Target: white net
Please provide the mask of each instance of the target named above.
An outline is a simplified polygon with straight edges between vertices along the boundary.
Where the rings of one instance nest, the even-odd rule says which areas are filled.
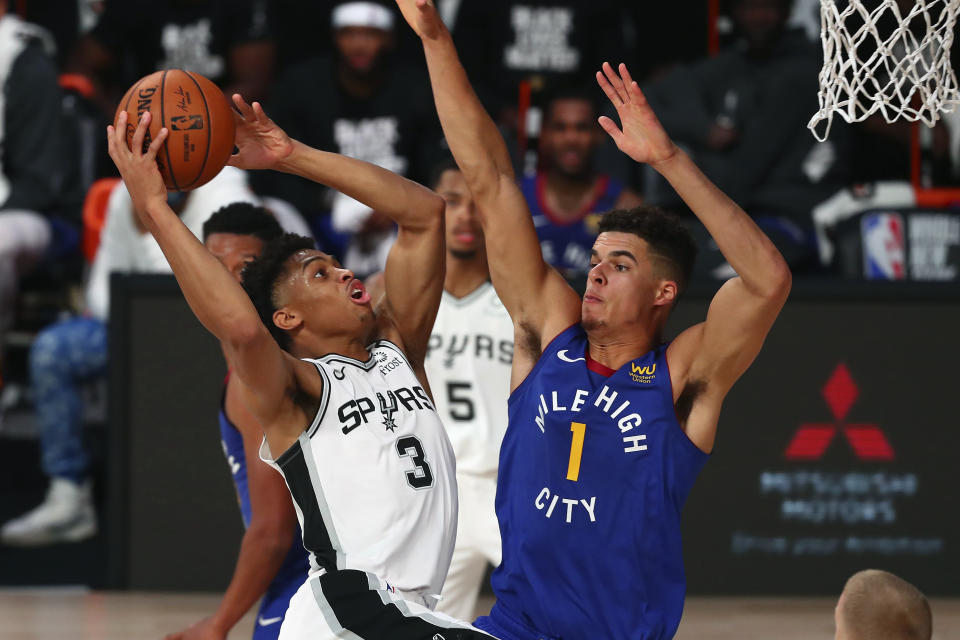
[[[828,136],[834,113],[850,123],[861,121],[879,111],[888,123],[900,117],[933,126],[942,112],[952,111],[960,99],[950,57],[960,0],[821,0],[821,34],[825,61],[820,73],[819,110],[807,125],[821,142]]]

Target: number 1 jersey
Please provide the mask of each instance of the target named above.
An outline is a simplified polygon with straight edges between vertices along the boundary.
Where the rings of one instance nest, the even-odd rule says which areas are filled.
[[[444,291],[436,320],[431,334],[425,367],[438,412],[445,426],[456,456],[458,475],[488,478],[493,482],[496,477],[500,445],[507,427],[507,407],[514,343],[513,323],[490,282],[486,282],[472,292],[459,299]]]
[[[680,621],[685,593],[680,526],[681,508],[707,456],[689,440],[676,419],[665,344],[613,371],[589,360],[587,336],[579,323],[565,330],[549,344],[528,376],[512,394],[509,401],[509,425],[501,450],[496,507],[503,544],[503,561],[491,579],[498,602],[489,616],[503,628],[525,628],[530,636],[570,639],[605,638],[644,640],[672,638]]]
[[[376,574],[394,588],[428,597],[439,595],[452,557],[458,510],[454,458],[450,443],[431,401],[400,348],[388,341],[380,340],[367,347],[371,358],[363,362],[335,354],[305,361],[312,363],[323,380],[322,400],[314,420],[294,444],[274,460],[265,440],[261,446],[260,458],[281,472],[291,493],[303,535],[303,543],[310,555],[310,576],[343,569],[357,569]]]

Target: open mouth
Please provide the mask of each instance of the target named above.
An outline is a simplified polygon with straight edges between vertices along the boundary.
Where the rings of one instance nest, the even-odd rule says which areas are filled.
[[[364,304],[370,301],[370,296],[362,282],[358,279],[354,279],[348,287],[348,290],[351,300],[358,304]]]

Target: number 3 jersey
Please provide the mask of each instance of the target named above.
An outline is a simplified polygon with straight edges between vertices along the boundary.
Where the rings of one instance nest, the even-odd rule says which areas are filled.
[[[342,569],[357,569],[376,574],[396,590],[414,592],[428,598],[440,594],[451,558],[457,522],[457,501],[454,454],[434,406],[399,347],[382,339],[369,346],[370,357],[365,363],[335,354],[305,361],[312,363],[324,381],[320,406],[312,423],[289,449],[273,460],[266,441],[261,445],[261,458],[282,473],[290,491],[301,527],[304,546],[310,554],[311,576]]]
[[[498,600],[490,618],[507,628],[523,627],[533,636],[575,640],[591,638],[671,639],[680,621],[685,593],[680,526],[681,509],[697,474],[708,457],[689,440],[676,419],[665,344],[613,371],[587,359],[587,337],[579,323],[565,330],[548,346],[528,376],[509,398],[509,427],[502,446],[496,503],[503,544],[503,561],[491,580]]]
[[[512,321],[490,282],[486,282],[459,300],[445,290],[430,339],[425,367],[438,412],[446,428],[456,456],[458,474],[495,479],[501,442],[507,427],[507,402],[512,364],[514,332]]]

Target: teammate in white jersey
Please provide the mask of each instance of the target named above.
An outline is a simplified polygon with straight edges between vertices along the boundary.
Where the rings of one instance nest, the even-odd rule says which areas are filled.
[[[393,218],[400,229],[386,264],[384,297],[374,310],[363,284],[332,257],[314,249],[311,240],[288,235],[266,245],[263,255],[244,269],[244,291],[166,205],[166,192],[156,165],[156,154],[168,136],[165,127],[143,151],[150,115],[145,113],[128,148],[125,139],[126,113],[108,131],[108,149],[127,186],[139,217],[158,241],[194,314],[221,341],[241,386],[245,402],[264,430],[263,452],[283,474],[292,495],[311,563],[309,578],[294,596],[281,628],[280,639],[385,638],[461,639],[487,637],[472,627],[431,610],[449,565],[457,506],[452,451],[426,388],[423,359],[443,288],[443,201],[429,190],[371,164],[310,148],[290,139],[254,102],[252,107],[236,94],[238,152],[229,163],[245,169],[277,169],[324,183]]]
[[[499,451],[507,424],[507,402],[514,341],[513,323],[491,284],[483,233],[475,208],[473,198],[459,169],[452,158],[439,166],[433,188],[446,202],[446,272],[441,303],[431,336],[425,366],[435,396],[437,410],[445,426],[456,457],[456,474],[459,493],[459,511],[457,535],[452,560],[438,609],[456,618],[472,620],[487,563],[499,565],[501,557],[500,535],[494,507]]]

